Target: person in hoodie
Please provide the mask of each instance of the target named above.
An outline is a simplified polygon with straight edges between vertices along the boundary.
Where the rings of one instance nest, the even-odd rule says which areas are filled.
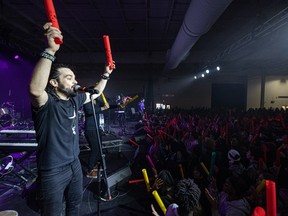
[[[246,174],[246,170],[245,166],[240,162],[241,158],[240,154],[237,150],[233,149],[230,149],[228,153],[229,166],[228,170],[229,170],[230,175],[237,177],[242,176]]]

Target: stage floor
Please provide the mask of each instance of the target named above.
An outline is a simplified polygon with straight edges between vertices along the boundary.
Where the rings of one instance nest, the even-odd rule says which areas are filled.
[[[139,179],[143,178],[141,170],[148,164],[139,158],[145,158],[145,149],[141,145],[138,150],[137,147],[131,144],[128,140],[134,138],[135,125],[138,122],[127,122],[126,126],[124,129],[112,124],[103,136],[103,152],[105,155],[107,179],[110,186],[109,188],[112,199],[108,201],[107,192],[107,187],[102,180],[101,185],[100,199],[98,189],[99,184],[97,179],[90,179],[85,176],[87,170],[86,166],[89,150],[82,136],[80,148],[81,152],[79,156],[82,164],[83,176],[83,199],[81,205],[81,216],[98,215],[136,215],[152,215],[150,206],[153,201],[150,194],[148,193],[144,182],[140,183],[129,184],[129,180]],[[13,150],[9,155],[7,151],[1,151],[2,164],[4,164],[4,159],[9,160],[11,155],[15,160],[12,167],[1,167],[0,184],[0,211],[9,210],[16,210],[20,216],[31,216],[39,214],[31,209],[26,205],[26,200],[22,197],[23,191],[31,185],[37,173],[35,159],[35,150],[30,149],[26,158],[22,156],[28,152],[22,149],[21,152]],[[10,172],[3,173],[3,170]],[[1,134],[3,140],[3,135]]]

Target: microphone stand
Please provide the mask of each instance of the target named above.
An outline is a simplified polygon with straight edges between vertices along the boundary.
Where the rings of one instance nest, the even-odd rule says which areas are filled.
[[[98,204],[97,208],[97,212],[99,216],[100,216],[100,201],[101,193],[100,195],[101,187],[101,173],[100,169],[101,165],[103,169],[104,180],[106,184],[107,188],[108,199],[110,200],[112,199],[110,191],[110,187],[107,178],[106,166],[105,155],[103,154],[102,147],[102,142],[100,138],[99,125],[97,119],[94,105],[92,97],[93,94],[90,93],[90,100],[93,112],[93,114],[97,136],[98,141],[99,145],[99,149],[101,157],[101,162],[99,167],[98,168],[97,178],[98,182],[98,189],[99,197],[97,203]]]
[[[111,118],[110,120],[111,116],[111,112],[109,108],[108,112],[108,116],[107,121],[108,119],[107,124],[108,124],[107,129],[108,134],[112,133],[111,132],[110,127],[110,122]]]

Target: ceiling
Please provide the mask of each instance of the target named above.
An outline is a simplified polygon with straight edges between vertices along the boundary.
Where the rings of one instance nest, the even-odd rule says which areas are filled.
[[[191,0],[63,0],[53,0],[59,24],[64,37],[64,42],[58,54],[59,60],[70,62],[85,70],[95,67],[95,64],[104,63],[105,55],[102,35],[109,35],[113,59],[120,65],[144,65],[144,67],[153,67],[161,71],[160,75],[179,75],[196,74],[202,70],[219,64],[223,69],[220,74],[246,75],[251,73],[262,74],[287,74],[288,62],[288,0],[207,0],[207,4],[211,2],[224,2],[228,6],[222,8],[224,12],[218,12],[219,19],[216,15],[210,22],[207,33],[202,32],[180,57],[179,62],[175,67],[166,69],[168,58],[189,7]],[[6,47],[21,51],[32,56],[36,56],[46,47],[42,27],[47,20],[43,1],[27,0],[0,0],[0,44],[2,48]],[[205,19],[205,10],[193,18],[199,23]],[[194,3],[201,0],[192,0]]]

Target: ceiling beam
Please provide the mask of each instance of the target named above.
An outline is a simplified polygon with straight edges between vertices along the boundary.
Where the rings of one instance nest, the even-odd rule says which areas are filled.
[[[288,23],[288,7],[285,8],[278,13],[260,25],[255,27],[254,29],[243,37],[239,39],[239,40],[232,44],[221,52],[214,58],[207,62],[211,63],[214,63],[220,60],[225,58],[228,55],[249,45],[263,37],[267,35],[272,33],[278,29],[282,27]]]

